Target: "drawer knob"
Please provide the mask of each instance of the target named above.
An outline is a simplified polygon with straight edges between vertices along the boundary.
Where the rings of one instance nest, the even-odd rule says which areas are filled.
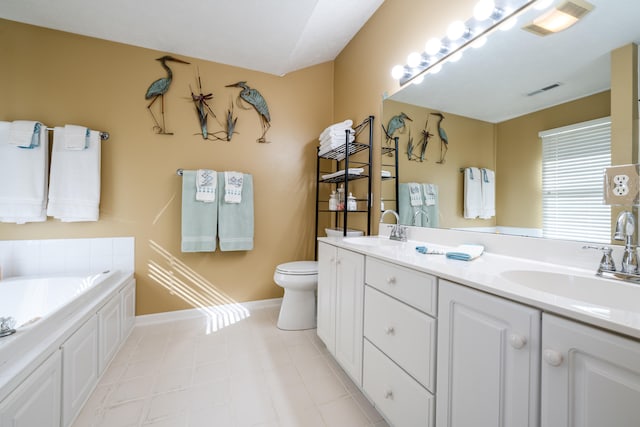
[[[392,400],[393,398],[393,391],[389,389],[385,392],[384,398],[387,399]]]
[[[391,335],[395,334],[395,328],[393,326],[389,326],[385,328],[385,332],[387,335]]]
[[[510,345],[515,349],[521,349],[527,344],[527,340],[524,336],[517,334],[513,333],[509,338]]]
[[[386,281],[387,281],[387,284],[391,285],[395,285],[396,283],[396,278],[393,276],[389,276],[391,277],[388,277]]]
[[[559,352],[554,350],[548,349],[547,349],[543,351],[543,359],[550,365],[555,367],[560,366],[563,362],[563,355]]]

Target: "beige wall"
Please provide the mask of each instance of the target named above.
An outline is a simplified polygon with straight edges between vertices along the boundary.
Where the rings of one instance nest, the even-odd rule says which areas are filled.
[[[610,91],[597,94],[500,123],[497,126],[497,155],[496,166],[498,178],[496,180],[496,199],[497,225],[504,226],[542,228],[541,164],[542,156],[541,144],[538,135],[540,131],[547,130],[608,116],[610,112]],[[615,140],[612,144],[612,152],[616,151]]]
[[[102,190],[100,222],[66,224],[50,219],[46,223],[19,225],[0,224],[0,239],[29,239],[134,236],[136,240],[137,314],[154,313],[222,302],[255,300],[281,296],[283,291],[272,282],[274,268],[280,262],[313,258],[313,241],[316,137],[333,118],[333,63],[326,63],[280,77],[186,57],[192,65],[172,64],[174,80],[166,99],[167,127],[174,136],[154,135],[144,95],[149,83],[165,74],[156,59],[164,53],[26,25],[0,19],[0,120],[35,119],[51,126],[72,123],[110,132],[111,138],[102,146]],[[255,186],[255,249],[247,252],[184,254],[180,253],[180,220],[181,180],[175,173],[177,168],[235,170],[253,174]],[[238,117],[238,133],[231,142],[206,141],[196,134],[199,125],[189,95],[189,85],[194,86],[198,68],[206,92],[214,92],[213,109],[220,117],[240,90],[223,87],[243,79],[262,92],[268,102],[273,124],[267,135],[270,144],[255,143],[261,129],[255,112],[236,109]],[[149,272],[151,264],[183,279],[185,289],[167,289],[166,284],[150,279]],[[182,264],[194,276],[186,280],[178,271]]]
[[[495,135],[494,124],[444,112],[445,120],[441,123],[450,141],[444,164],[435,163],[440,159],[440,140],[437,134],[436,117],[430,116],[428,130],[437,135],[430,138],[424,162],[407,160],[407,143],[410,129],[414,144],[419,145],[427,116],[432,110],[385,99],[382,123],[386,126],[391,117],[404,111],[413,121],[409,121],[403,134],[398,132],[394,135],[399,137],[399,182],[423,182],[439,184],[439,225],[444,228],[465,227],[489,227],[495,225],[495,218],[485,220],[477,219],[470,220],[463,217],[463,174],[459,169],[472,166],[482,168],[495,169],[494,143]],[[387,181],[382,184],[382,197],[386,199],[393,198],[393,181]],[[384,207],[393,208],[386,203]]]

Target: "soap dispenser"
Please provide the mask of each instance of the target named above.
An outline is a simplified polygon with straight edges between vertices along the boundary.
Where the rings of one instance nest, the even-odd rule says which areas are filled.
[[[352,194],[350,191],[348,198],[347,199],[347,210],[350,211],[356,211],[357,209],[357,204],[356,199]]]
[[[329,201],[329,210],[332,211],[337,211],[338,209],[338,202],[336,192],[337,191],[333,190],[330,196]]]

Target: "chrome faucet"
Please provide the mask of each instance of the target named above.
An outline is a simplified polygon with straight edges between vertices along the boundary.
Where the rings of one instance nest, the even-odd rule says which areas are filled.
[[[422,213],[423,214],[425,215],[426,221],[428,224],[429,222],[429,220],[428,213],[422,209],[418,209],[414,214],[412,222],[413,227],[414,226],[416,226],[416,220],[418,215]]]
[[[10,335],[16,332],[14,328],[16,322],[14,318],[9,316],[10,317],[0,317],[0,338],[3,337]]]
[[[383,223],[384,218],[386,214],[391,213],[395,216],[396,222],[391,231],[389,238],[392,240],[407,241],[407,227],[399,224],[399,216],[396,211],[390,210],[385,210],[382,214],[380,218],[380,223]]]
[[[623,211],[618,215],[615,232],[613,238],[618,241],[625,241],[625,246],[621,268],[621,272],[634,274],[638,272],[638,258],[636,249],[637,247],[634,243],[634,238],[636,223],[633,214],[628,211]]]

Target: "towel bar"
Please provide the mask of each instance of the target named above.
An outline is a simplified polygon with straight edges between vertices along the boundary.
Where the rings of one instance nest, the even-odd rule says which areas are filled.
[[[104,141],[108,140],[110,138],[110,134],[107,132],[100,131],[99,133],[100,135],[100,139]],[[55,130],[54,129],[53,127],[46,127],[46,130],[51,131]]]
[[[180,168],[176,170],[176,174],[179,176],[182,176],[183,174],[183,169]]]

